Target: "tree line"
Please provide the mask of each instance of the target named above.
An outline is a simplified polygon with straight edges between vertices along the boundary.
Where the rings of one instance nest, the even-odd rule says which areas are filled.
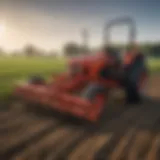
[[[19,51],[15,51],[10,54],[10,55],[15,56],[25,56],[29,57],[38,56],[50,56],[55,57],[59,55],[59,53],[55,50],[48,51],[48,52],[35,46],[31,44],[29,44],[24,47],[24,48]],[[99,49],[94,48],[90,49],[85,46],[82,46],[78,44],[75,42],[69,42],[65,44],[62,49],[62,55],[66,56],[70,56],[85,55],[94,52]],[[156,42],[158,43],[147,43],[139,44],[140,48],[144,54],[157,58],[160,58],[160,43]],[[6,54],[6,52],[2,49],[0,49],[0,56],[5,56]],[[122,45],[117,45],[114,47],[119,48],[119,49],[125,47]]]

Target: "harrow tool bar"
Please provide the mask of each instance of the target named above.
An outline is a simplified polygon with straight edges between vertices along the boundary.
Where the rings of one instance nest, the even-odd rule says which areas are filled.
[[[55,90],[51,89],[44,85],[36,85],[28,84],[28,85],[17,87],[15,91],[15,95],[27,101],[50,107],[60,112],[62,112],[70,114],[93,122],[97,121],[98,118],[101,110],[101,106],[99,106],[100,99],[95,102],[97,103],[92,103],[86,99],[79,97],[70,93],[58,91],[55,87]]]

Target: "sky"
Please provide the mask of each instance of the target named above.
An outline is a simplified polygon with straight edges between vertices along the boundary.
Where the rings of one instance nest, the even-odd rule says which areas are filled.
[[[160,1],[152,0],[0,0],[0,46],[6,50],[14,50],[23,48],[27,44],[32,44],[43,49],[48,50],[61,50],[64,44],[68,42],[73,41],[79,44],[83,43],[81,34],[84,27],[89,31],[89,46],[98,46],[102,43],[103,33],[103,29],[106,23],[110,20],[119,17],[128,16],[132,17],[135,21],[137,26],[137,41],[145,42],[146,41],[160,41],[160,36],[159,32],[160,24],[159,18],[160,12]],[[117,27],[112,30],[112,41],[118,41],[127,42],[127,35],[128,31],[126,26],[120,26],[122,27]]]

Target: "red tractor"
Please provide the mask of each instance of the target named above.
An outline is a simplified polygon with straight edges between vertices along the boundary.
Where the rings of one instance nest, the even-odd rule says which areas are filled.
[[[94,122],[98,121],[99,118],[105,107],[109,107],[107,103],[109,98],[110,91],[117,89],[121,89],[125,91],[126,95],[126,99],[125,99],[127,103],[137,103],[141,101],[141,92],[147,79],[147,69],[145,63],[144,55],[139,52],[138,48],[135,44],[135,26],[133,20],[129,18],[122,18],[120,19],[112,20],[106,25],[105,32],[105,40],[107,40],[107,47],[106,44],[102,52],[95,55],[78,58],[71,59],[68,63],[68,71],[54,78],[52,83],[46,83],[41,77],[33,77],[28,83],[17,86],[13,94],[27,101],[38,104],[43,105],[58,111],[61,112]],[[118,24],[125,24],[129,25],[130,29],[129,39],[129,43],[131,47],[123,56],[113,48],[109,47],[109,32],[111,28]]]

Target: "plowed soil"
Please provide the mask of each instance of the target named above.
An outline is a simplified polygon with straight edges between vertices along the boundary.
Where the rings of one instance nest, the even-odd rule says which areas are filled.
[[[66,117],[58,119],[58,118],[46,112],[29,112],[19,109],[11,104],[1,107],[6,109],[1,110],[0,115],[0,160],[95,160],[160,160],[160,84],[160,77],[159,75],[151,77],[148,92],[149,98],[145,98],[144,103],[138,106],[128,106],[122,107],[118,106],[116,111],[112,112],[103,119],[100,124],[94,126],[85,122],[73,122],[73,120]]]

